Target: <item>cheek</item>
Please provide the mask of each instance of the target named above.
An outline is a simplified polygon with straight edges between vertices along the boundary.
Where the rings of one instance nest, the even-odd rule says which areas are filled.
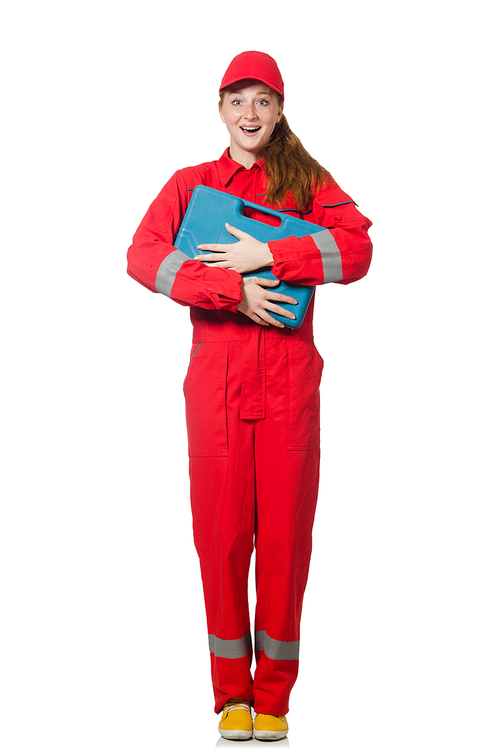
[[[276,108],[267,108],[261,113],[261,117],[263,121],[266,125],[270,125],[275,126],[279,119],[279,110],[276,106]]]
[[[223,122],[229,128],[234,125],[235,121],[236,123],[237,118],[235,113],[231,111],[223,110],[221,113],[221,118]]]
[[[266,126],[274,128],[276,124],[278,118],[277,114],[274,114],[268,111],[264,120],[263,121],[266,125]]]

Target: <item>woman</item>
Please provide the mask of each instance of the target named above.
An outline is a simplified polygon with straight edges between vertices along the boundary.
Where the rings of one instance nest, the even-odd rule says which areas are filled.
[[[194,537],[202,571],[216,712],[224,711],[218,729],[227,739],[279,739],[286,736],[289,695],[298,673],[300,615],[311,555],[311,538],[319,480],[319,386],[323,364],[312,340],[313,300],[301,328],[289,329],[273,317],[277,312],[292,319],[294,298],[271,291],[277,282],[243,275],[269,265],[278,280],[313,286],[330,282],[349,283],[363,277],[369,269],[372,247],[367,231],[372,223],[358,212],[351,197],[342,192],[329,173],[310,157],[289,127],[283,112],[284,86],[276,61],[262,52],[243,52],[230,63],[220,86],[219,113],[229,132],[230,146],[219,160],[177,171],[152,204],[135,235],[128,254],[128,274],[153,291],[164,293],[179,303],[190,306],[194,335],[185,388]],[[194,261],[172,246],[195,187],[200,183],[322,226],[326,229],[300,239],[293,237],[262,243],[236,228],[228,227],[236,242],[229,245],[204,244]],[[248,571],[255,540],[256,554],[255,672],[251,674],[252,644],[247,593]],[[270,223],[270,216],[255,210],[251,216]]]

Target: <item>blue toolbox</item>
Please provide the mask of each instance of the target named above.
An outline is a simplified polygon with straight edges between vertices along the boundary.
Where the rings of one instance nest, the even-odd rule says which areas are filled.
[[[200,185],[195,188],[182,224],[174,243],[176,247],[192,258],[199,254],[207,254],[211,252],[197,250],[198,244],[222,244],[237,243],[237,239],[226,230],[225,223],[245,232],[262,242],[281,239],[291,236],[301,237],[325,230],[323,227],[282,213],[205,186]],[[271,290],[293,297],[299,303],[295,305],[279,303],[279,305],[294,313],[297,319],[293,320],[271,312],[273,317],[288,327],[294,329],[301,326],[314,291],[314,287],[282,282]],[[279,219],[279,225],[271,225],[249,217],[245,213],[248,207]],[[244,278],[256,275],[263,278],[275,279],[270,268],[266,267],[243,275]]]

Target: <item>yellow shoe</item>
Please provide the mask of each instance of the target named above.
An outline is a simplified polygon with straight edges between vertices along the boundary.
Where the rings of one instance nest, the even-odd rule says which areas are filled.
[[[219,726],[219,733],[223,738],[233,740],[244,740],[251,739],[253,730],[252,719],[250,704],[245,702],[240,702],[236,703],[228,703],[224,706],[221,720]]]
[[[288,733],[288,726],[286,716],[276,716],[257,713],[254,722],[254,734],[256,739],[261,740],[278,740],[286,737]]]

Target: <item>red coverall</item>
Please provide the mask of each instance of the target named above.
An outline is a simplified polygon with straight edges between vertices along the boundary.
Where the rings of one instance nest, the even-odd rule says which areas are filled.
[[[309,567],[319,476],[319,387],[323,363],[313,343],[313,298],[302,326],[297,330],[261,326],[236,310],[242,298],[240,274],[193,260],[172,246],[195,186],[202,184],[264,205],[266,179],[262,160],[247,169],[232,160],[227,149],[220,160],[177,171],[153,202],[136,233],[128,253],[128,273],[145,286],[190,307],[194,331],[190,362],[184,385],[187,418],[194,539],[201,566],[207,618],[216,713],[231,698],[254,700],[255,711],[278,716],[287,714],[289,695],[298,671],[300,616]],[[305,213],[299,213],[291,197],[283,211],[329,229],[301,239],[293,237],[268,243],[274,258],[273,274],[279,279],[313,286],[329,282],[349,283],[366,275],[370,264],[372,247],[367,231],[372,223],[358,212],[351,198],[334,181],[319,191]],[[255,538],[256,556],[255,674],[251,675],[252,647],[247,591],[248,571]],[[270,222],[268,214],[258,218]]]

